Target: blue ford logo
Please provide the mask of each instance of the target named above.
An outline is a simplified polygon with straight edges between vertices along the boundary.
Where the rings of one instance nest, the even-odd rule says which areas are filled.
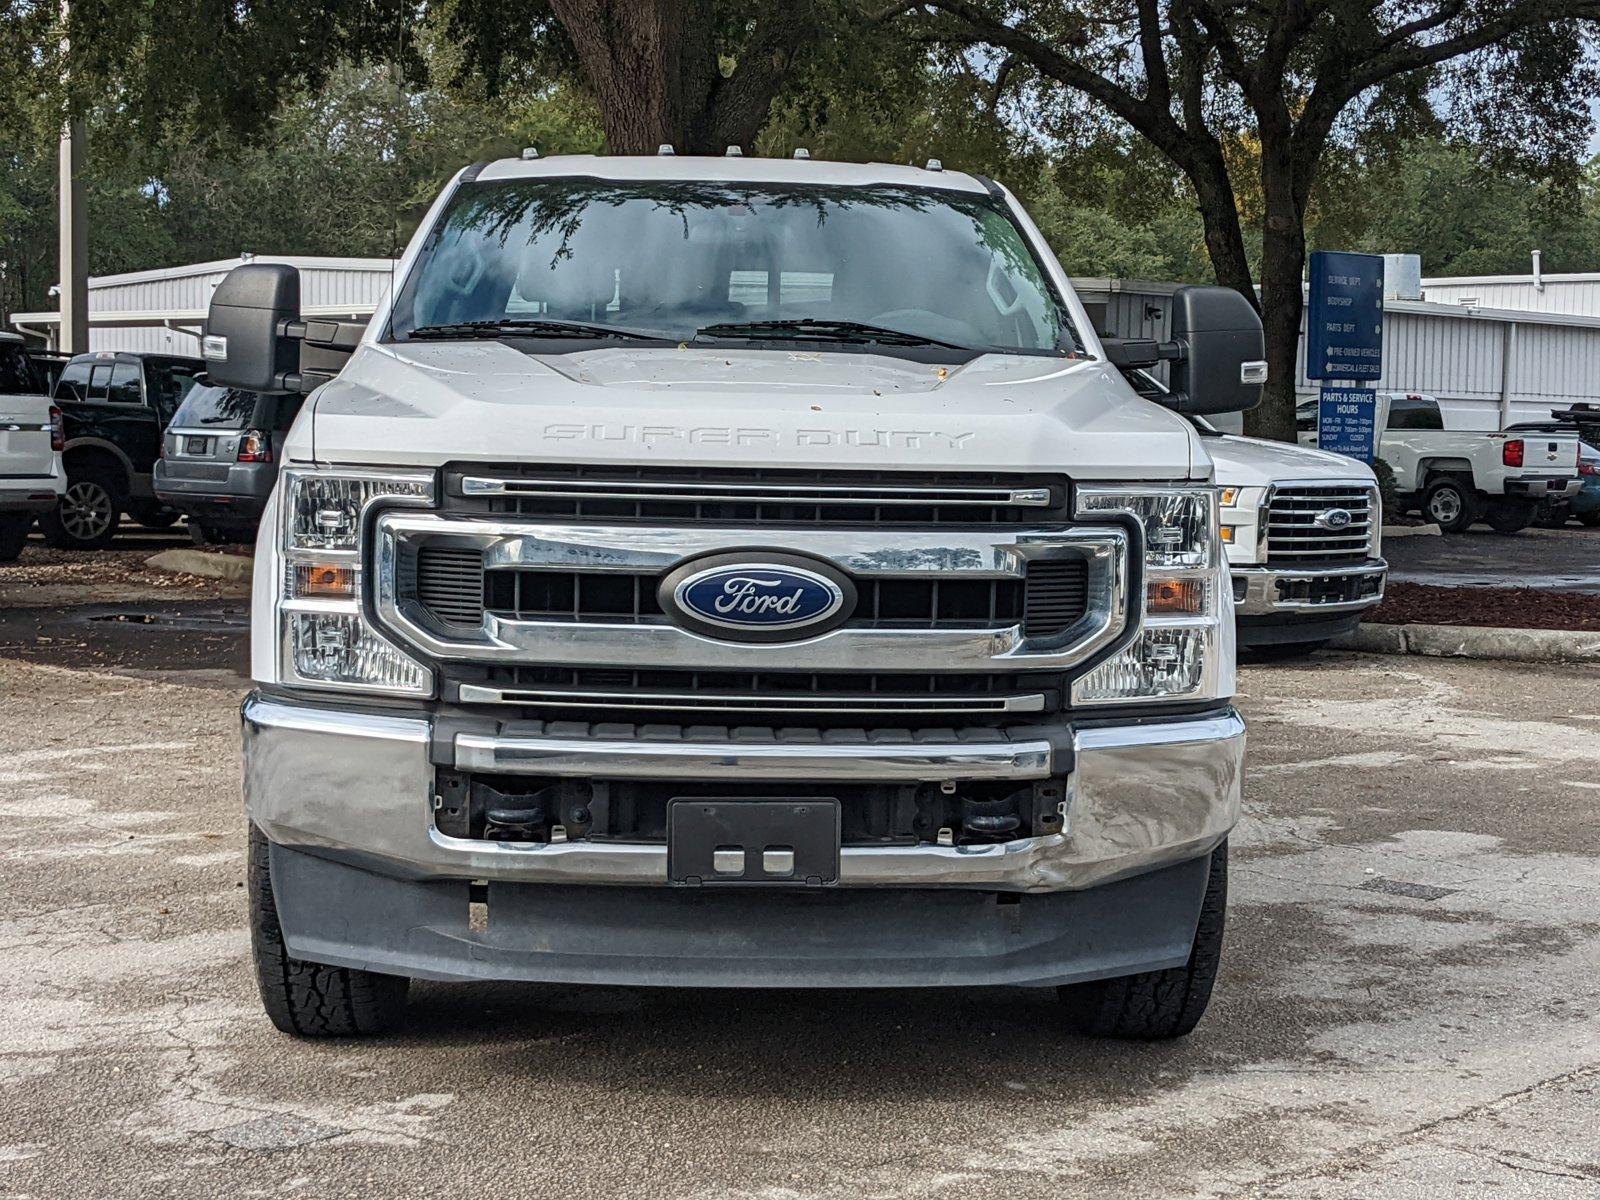
[[[663,608],[679,623],[695,631],[735,640],[770,641],[809,637],[839,625],[854,607],[855,591],[848,578],[825,563],[793,555],[750,555],[721,555],[688,563],[668,575],[661,586]]]
[[[1353,515],[1349,510],[1341,508],[1330,508],[1319,513],[1313,518],[1313,522],[1316,526],[1328,530],[1337,530],[1347,528],[1353,521]]]

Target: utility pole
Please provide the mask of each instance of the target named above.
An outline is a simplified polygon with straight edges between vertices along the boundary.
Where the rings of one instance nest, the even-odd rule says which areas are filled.
[[[76,354],[89,350],[87,267],[87,222],[82,168],[86,134],[85,120],[66,114],[62,128],[59,169],[59,349]],[[64,29],[69,15],[69,0],[62,0],[60,12]],[[62,45],[64,59],[68,53],[68,43],[64,38]]]

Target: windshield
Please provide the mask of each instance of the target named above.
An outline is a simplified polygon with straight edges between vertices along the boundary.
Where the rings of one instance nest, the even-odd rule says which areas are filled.
[[[270,425],[277,406],[272,398],[248,391],[198,383],[189,390],[171,423],[179,427],[213,427],[221,429],[240,429]]]
[[[617,338],[648,335],[676,342],[736,338],[760,345],[802,339],[900,347],[920,341],[976,351],[1058,355],[1075,349],[1069,325],[1034,255],[1005,209],[985,195],[921,189],[611,181],[565,178],[471,184],[456,195],[397,298],[391,329],[394,337],[482,335],[481,323],[517,323],[488,333],[546,338],[579,333],[592,340],[615,326]]]

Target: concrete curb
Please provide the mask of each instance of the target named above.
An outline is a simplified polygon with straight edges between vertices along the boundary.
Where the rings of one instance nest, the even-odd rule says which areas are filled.
[[[1367,623],[1330,643],[1333,647],[1370,653],[1396,654],[1537,662],[1600,662],[1600,631],[1576,631],[1406,624],[1402,625]]]
[[[249,582],[253,574],[253,557],[215,553],[201,550],[180,548],[161,552],[145,560],[145,565],[152,569],[235,582]]]
[[[1381,530],[1382,540],[1386,542],[1392,539],[1421,536],[1441,536],[1442,532],[1437,523],[1417,526],[1384,525]]]

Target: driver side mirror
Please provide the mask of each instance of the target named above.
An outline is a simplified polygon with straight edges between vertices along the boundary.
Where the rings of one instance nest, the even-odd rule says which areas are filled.
[[[1172,333],[1178,352],[1172,367],[1172,390],[1165,402],[1178,412],[1201,415],[1246,411],[1259,405],[1267,375],[1263,327],[1259,315],[1247,299],[1235,289],[1213,286],[1193,286],[1177,289],[1172,301]]]
[[[211,300],[201,353],[214,384],[262,393],[304,393],[335,377],[361,339],[366,323],[301,317],[299,270],[282,264],[247,264],[234,268],[217,287]]]

